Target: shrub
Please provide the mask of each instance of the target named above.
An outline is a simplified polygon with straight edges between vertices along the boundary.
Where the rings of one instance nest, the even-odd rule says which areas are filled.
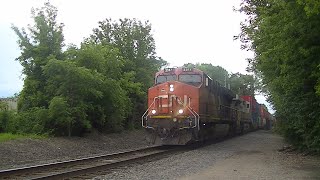
[[[45,123],[48,119],[48,110],[43,108],[33,108],[27,111],[20,112],[13,117],[15,118],[11,118],[9,122],[8,123],[6,132],[17,133],[26,134],[24,133],[31,134],[41,134],[46,133],[44,126]]]
[[[0,111],[0,132],[6,132],[7,130],[8,123],[11,121],[13,121],[14,117],[15,119],[16,112],[7,110],[3,110],[5,111]]]
[[[47,123],[47,128],[49,129],[53,129],[53,133],[56,135],[66,135],[71,136],[72,126],[73,122],[73,118],[71,116],[70,108],[66,100],[65,101],[63,97],[56,96],[50,101],[49,108],[49,120]]]

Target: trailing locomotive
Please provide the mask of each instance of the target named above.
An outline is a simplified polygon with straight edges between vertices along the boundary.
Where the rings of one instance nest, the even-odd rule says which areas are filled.
[[[229,89],[222,86],[216,81],[212,79],[203,72],[197,69],[181,67],[179,68],[167,68],[156,73],[154,86],[148,89],[148,108],[142,117],[142,125],[149,133],[149,141],[154,144],[161,144],[182,145],[196,141],[202,141],[216,135],[218,131],[225,131],[224,134],[232,134],[241,133],[250,128],[254,127],[251,115],[251,109],[249,103],[241,98],[232,93]]]

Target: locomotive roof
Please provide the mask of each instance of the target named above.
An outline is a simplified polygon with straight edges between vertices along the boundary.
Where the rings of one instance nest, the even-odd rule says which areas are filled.
[[[185,73],[192,74],[202,74],[200,75],[204,74],[204,72],[200,70],[195,68],[179,67],[174,67],[172,68],[165,68],[156,73],[156,77],[157,76],[161,74],[179,74],[183,72]]]

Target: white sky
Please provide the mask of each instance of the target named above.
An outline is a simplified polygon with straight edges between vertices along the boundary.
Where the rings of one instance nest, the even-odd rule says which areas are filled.
[[[233,36],[237,35],[240,31],[240,21],[245,17],[233,11],[233,6],[238,7],[241,0],[225,0],[221,1],[205,0],[189,1],[191,0],[177,0],[173,1],[165,0],[158,1],[146,0],[93,0],[87,1],[67,0],[51,0],[50,3],[58,8],[58,22],[65,23],[64,32],[66,44],[73,43],[79,45],[83,38],[87,37],[92,33],[92,29],[98,26],[98,22],[107,18],[111,18],[115,20],[121,18],[136,18],[140,20],[148,20],[152,23],[153,33],[156,44],[156,50],[157,54],[170,63],[171,66],[179,66],[189,62],[194,63],[198,62],[205,63],[211,63],[214,65],[220,65],[230,72],[237,72],[246,73],[245,69],[247,66],[246,58],[251,57],[252,53],[240,50],[240,42],[233,40]],[[45,0],[13,0],[7,1],[1,0],[0,17],[0,97],[10,95],[21,90],[23,85],[21,77],[21,67],[19,63],[13,60],[18,57],[20,52],[16,42],[17,38],[10,28],[11,24],[21,27],[27,27],[32,21],[30,12],[32,7],[39,7],[44,4]],[[260,103],[264,102],[264,97],[256,97]]]

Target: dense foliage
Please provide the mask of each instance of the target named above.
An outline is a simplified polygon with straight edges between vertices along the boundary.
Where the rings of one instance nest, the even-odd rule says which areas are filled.
[[[255,57],[249,61],[252,70],[262,78],[264,86],[268,88],[269,100],[276,110],[276,115],[280,125],[280,130],[289,141],[301,148],[306,148],[312,151],[320,152],[320,75],[319,71],[320,65],[320,3],[316,0],[292,0],[284,1],[262,0],[243,0],[240,11],[247,15],[247,19],[242,24],[242,33],[238,36],[243,43],[243,48],[255,51]]]
[[[229,73],[227,70],[220,66],[213,66],[210,62],[209,64],[205,63],[199,63],[193,64],[191,63],[187,63],[183,65],[186,66],[184,67],[195,68],[201,70],[214,80],[220,83],[221,86],[224,86],[231,89],[235,94],[242,95],[253,95],[261,89],[260,85],[260,81],[252,75],[246,74],[242,74],[238,72],[236,73]]]
[[[124,58],[123,64],[120,70],[122,71],[122,75],[127,78],[122,80],[122,86],[127,92],[130,99],[130,103],[134,106],[129,109],[131,113],[127,120],[129,126],[135,125],[131,120],[140,118],[146,108],[146,93],[148,88],[153,85],[154,73],[157,71],[163,66],[167,64],[164,60],[157,56],[155,50],[155,42],[151,33],[151,25],[148,21],[143,23],[134,19],[120,19],[119,22],[108,19],[99,22],[99,28],[95,28],[92,35],[87,41],[97,45],[101,45],[103,46],[110,45],[120,50],[118,54]]]
[[[63,24],[56,23],[57,9],[49,3],[45,3],[44,7],[32,10],[32,16],[34,20],[34,25],[29,25],[27,29],[12,27],[19,38],[18,43],[21,49],[21,54],[17,59],[23,67],[23,72],[25,76],[23,89],[19,96],[18,112],[0,111],[0,132],[33,133],[40,134],[47,133],[57,135],[79,135],[93,128],[106,132],[120,131],[125,128],[132,128],[140,122],[140,116],[146,108],[146,91],[153,81],[153,74],[167,63],[155,54],[155,43],[151,33],[151,24],[147,22],[141,22],[137,20],[126,19],[115,21],[108,19],[99,23],[99,27],[94,30],[92,35],[83,42],[79,48],[71,44],[64,52]]]
[[[230,75],[229,80],[231,86],[231,90],[235,93],[239,95],[250,95],[254,96],[256,92],[257,93],[261,91],[260,81],[255,76],[247,74],[235,73],[234,73]]]

